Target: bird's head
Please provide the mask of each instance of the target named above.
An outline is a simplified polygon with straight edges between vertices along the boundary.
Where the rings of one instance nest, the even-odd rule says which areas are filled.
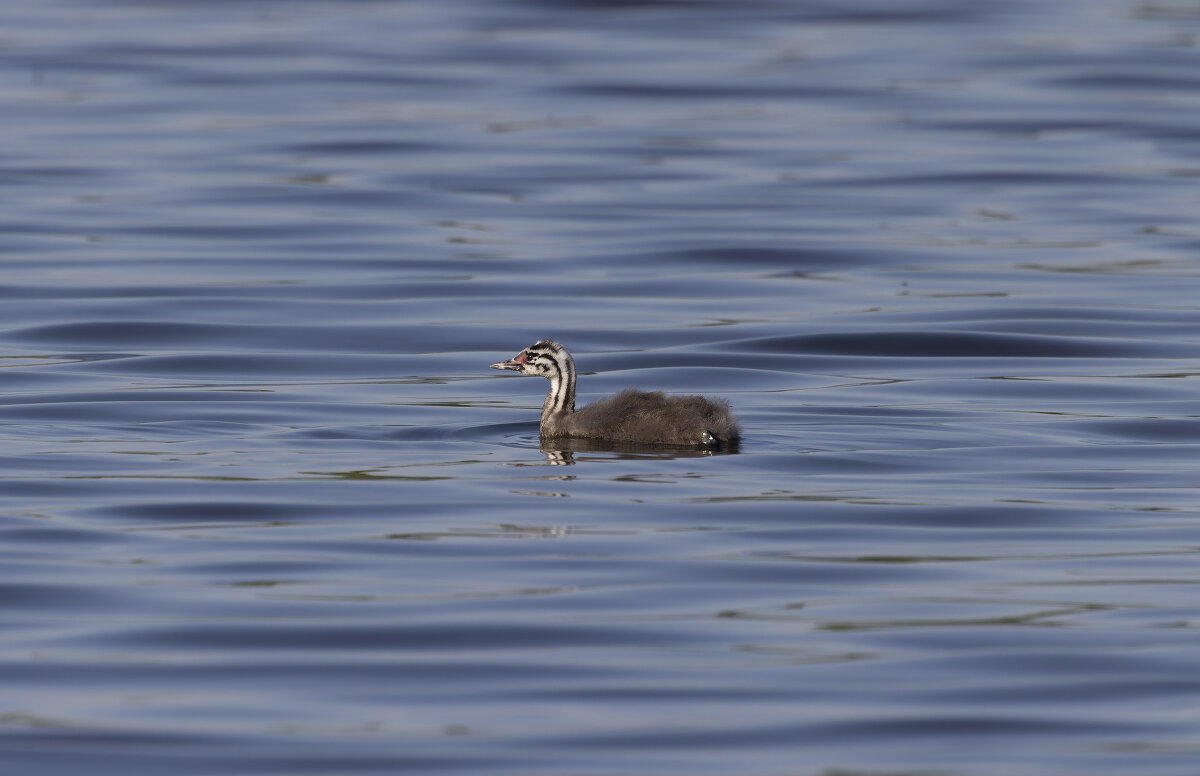
[[[540,376],[551,378],[560,377],[566,370],[566,364],[570,357],[562,346],[551,340],[542,340],[524,349],[511,359],[492,364],[492,369],[511,370],[523,375]]]

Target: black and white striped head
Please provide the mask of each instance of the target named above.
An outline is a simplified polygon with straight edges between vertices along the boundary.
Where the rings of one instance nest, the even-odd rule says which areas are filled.
[[[564,347],[551,340],[541,340],[526,348],[509,360],[492,364],[490,368],[514,371],[524,375],[542,376],[552,379],[559,379],[573,372],[573,366],[571,358]]]

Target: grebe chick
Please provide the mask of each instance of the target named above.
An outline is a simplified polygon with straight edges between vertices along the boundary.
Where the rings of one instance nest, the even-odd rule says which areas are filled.
[[[735,444],[741,432],[727,401],[699,396],[666,396],[661,392],[644,392],[627,389],[613,396],[595,401],[577,412],[575,408],[576,373],[572,357],[563,346],[551,340],[542,340],[524,349],[510,360],[492,364],[490,368],[514,371],[526,375],[547,377],[551,384],[541,412],[540,433],[543,439],[566,438],[584,438],[638,444],[657,444],[688,447],[716,448]]]

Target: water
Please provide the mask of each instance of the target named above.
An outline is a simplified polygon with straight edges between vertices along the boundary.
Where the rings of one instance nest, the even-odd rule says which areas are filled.
[[[1189,3],[1070,2],[422,3],[109,3],[58,0],[0,8],[0,198],[0,672],[0,757],[14,773],[63,774],[855,774],[1193,776],[1200,753],[1196,583],[1200,582],[1200,307],[1197,303],[1200,12]],[[543,336],[568,344],[580,365],[582,401],[630,386],[729,397],[746,429],[732,456],[578,444],[541,450],[535,422],[545,383],[486,368]]]

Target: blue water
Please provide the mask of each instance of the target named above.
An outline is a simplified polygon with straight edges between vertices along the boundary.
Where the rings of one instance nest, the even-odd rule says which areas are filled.
[[[0,6],[0,759],[7,774],[363,774],[863,776],[1191,776],[1200,771],[1200,225],[1200,11],[1188,2],[906,0],[703,2],[45,2]],[[536,421],[545,382],[487,369],[544,336],[576,354],[582,402],[629,386],[728,397],[745,429],[736,455],[539,443]]]

